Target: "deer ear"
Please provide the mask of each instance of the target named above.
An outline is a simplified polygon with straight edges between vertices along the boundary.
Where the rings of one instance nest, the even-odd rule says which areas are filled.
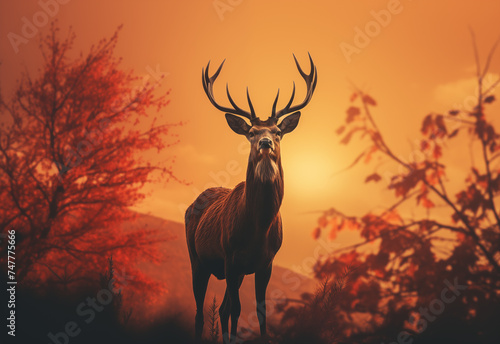
[[[231,129],[236,133],[242,135],[247,135],[251,127],[241,118],[237,116],[233,115],[229,113],[226,113],[225,116],[228,124]]]
[[[280,129],[283,135],[287,133],[291,132],[295,129],[298,124],[301,115],[300,111],[298,111],[286,117],[278,126]]]

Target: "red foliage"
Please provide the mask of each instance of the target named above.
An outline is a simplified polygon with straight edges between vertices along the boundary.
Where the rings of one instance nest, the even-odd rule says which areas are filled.
[[[42,41],[43,66],[37,78],[24,77],[11,101],[0,100],[3,121],[0,130],[0,232],[15,228],[17,240],[17,280],[31,283],[36,286],[47,285],[75,286],[86,281],[95,280],[106,267],[106,259],[112,254],[117,267],[134,276],[131,285],[157,289],[161,286],[133,270],[140,260],[158,261],[161,257],[154,244],[167,239],[149,230],[125,231],[119,225],[135,216],[126,209],[145,197],[140,187],[151,181],[155,171],[162,177],[173,177],[170,168],[140,160],[138,153],[153,149],[160,151],[170,145],[165,139],[173,125],[156,125],[154,119],[148,117],[149,108],[160,109],[168,103],[167,94],[156,96],[152,85],[135,86],[139,78],[120,69],[120,60],[113,56],[118,34],[94,44],[87,55],[71,60],[69,56],[75,37],[74,33],[64,40],[58,40],[58,29],[53,25],[50,32]]]
[[[411,311],[434,300],[442,289],[444,279],[452,280],[457,278],[462,283],[481,286],[481,291],[475,291],[475,299],[469,293],[457,302],[462,322],[470,321],[470,309],[474,308],[476,317],[491,312],[492,305],[498,305],[498,292],[500,276],[500,211],[495,202],[500,193],[500,171],[492,168],[492,163],[498,156],[494,154],[499,148],[500,136],[484,114],[484,105],[495,101],[494,95],[480,95],[474,111],[464,114],[475,121],[466,120],[458,115],[464,113],[453,109],[447,115],[431,114],[424,117],[420,131],[423,136],[415,150],[418,161],[404,161],[391,150],[376,125],[369,106],[377,105],[375,100],[359,91],[349,98],[351,102],[360,101],[359,106],[350,105],[345,123],[337,133],[344,136],[340,143],[348,144],[356,133],[370,139],[368,148],[351,164],[350,169],[364,156],[369,163],[373,154],[391,160],[401,167],[400,172],[391,177],[387,188],[394,191],[396,202],[381,212],[372,212],[359,216],[348,216],[335,209],[326,210],[317,223],[333,239],[340,230],[358,229],[361,239],[359,243],[332,254],[329,258],[318,263],[315,269],[316,277],[339,276],[347,265],[357,267],[355,273],[350,277],[349,296],[338,303],[339,311],[345,316],[341,327],[351,332],[375,332],[390,328],[388,324],[398,324],[399,331],[405,328],[401,318],[408,319]],[[441,161],[449,140],[457,139],[459,131],[468,132],[472,139],[480,143],[483,169],[474,166],[454,199],[449,194],[450,182],[446,178],[446,167]],[[427,218],[418,218],[401,205],[413,198],[417,201],[413,204],[426,210]],[[367,175],[365,182],[382,182],[381,174],[378,170]],[[353,310],[365,314],[364,324],[359,324],[350,316]],[[375,243],[375,252],[367,249],[367,243]],[[448,215],[443,215],[442,209],[448,208]],[[319,237],[318,228],[314,237]]]

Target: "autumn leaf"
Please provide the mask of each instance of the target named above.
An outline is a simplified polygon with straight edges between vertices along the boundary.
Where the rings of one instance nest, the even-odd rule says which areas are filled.
[[[466,239],[467,238],[465,234],[460,232],[459,232],[455,235],[457,235],[457,238],[460,242],[464,242]]]
[[[419,220],[420,229],[426,232],[428,232],[437,224],[433,221],[429,220],[421,220],[420,222]]]
[[[442,151],[441,146],[440,146],[436,144],[434,147],[433,151],[433,155],[434,159],[439,159],[442,155]]]
[[[391,183],[388,188],[390,189],[394,189],[397,197],[401,196],[405,196],[411,190],[420,182],[425,180],[426,173],[424,169],[413,169],[406,175],[401,175],[393,177]]]
[[[491,96],[487,96],[484,100],[484,103],[491,103],[496,100],[495,96],[493,95],[489,95]]]
[[[357,252],[350,252],[346,253],[343,253],[343,254],[339,256],[339,260],[345,263],[350,264],[354,263],[359,255]]]
[[[486,141],[489,142],[494,139],[497,135],[492,125],[488,125],[486,128]]]
[[[365,183],[367,183],[371,181],[377,182],[381,180],[381,176],[379,174],[375,173],[374,173],[370,175],[365,179]]]
[[[321,233],[321,229],[320,227],[316,227],[312,232],[311,234],[314,240],[316,240],[320,237]]]
[[[321,228],[323,228],[327,226],[328,224],[328,220],[326,215],[324,215],[319,218],[318,219],[318,226]]]
[[[410,264],[409,268],[408,268],[406,273],[410,276],[413,277],[414,277],[416,269],[417,271],[418,269],[418,267],[414,264]]]
[[[492,141],[489,147],[490,152],[493,153],[498,149],[497,143],[494,141]]]
[[[430,129],[433,125],[433,121],[432,114],[430,114],[426,116],[423,121],[422,124],[421,130],[422,134],[426,135],[428,133]]]
[[[426,197],[422,197],[421,202],[423,207],[429,209],[434,207],[436,205],[433,202]]]
[[[351,123],[355,118],[357,116],[361,113],[359,108],[357,107],[352,106],[348,108],[346,112],[347,114],[346,123]]]
[[[374,153],[378,151],[378,147],[375,145],[370,148],[371,149],[367,152],[364,163],[368,163],[370,162],[372,157]]]
[[[346,219],[345,220],[343,223],[343,228],[341,229],[352,230],[356,230],[360,227],[358,222],[354,219],[348,219],[350,218]]]
[[[370,96],[368,95],[364,95],[363,98],[363,102],[364,102],[369,105],[375,106],[377,105],[375,100]]]
[[[447,132],[446,126],[445,124],[443,115],[437,115],[435,119],[435,123],[437,127],[438,130],[437,135],[439,137],[443,137]]]
[[[458,134],[459,130],[460,129],[455,129],[453,132],[448,135],[448,138],[452,138]]]
[[[346,127],[347,126],[341,126],[336,130],[336,134],[339,135],[340,135],[345,131]]]
[[[481,192],[477,188],[475,184],[470,184],[466,190],[459,192],[456,196],[458,205],[461,205],[463,210],[469,210],[476,213],[483,204],[483,202],[486,202]]]

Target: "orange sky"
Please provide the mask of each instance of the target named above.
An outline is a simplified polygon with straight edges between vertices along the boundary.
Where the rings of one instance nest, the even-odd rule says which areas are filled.
[[[225,57],[226,63],[215,88],[216,98],[225,103],[224,86],[228,81],[234,100],[245,107],[245,89],[248,85],[258,115],[267,119],[277,90],[281,88],[281,107],[287,101],[294,81],[297,85],[297,100],[303,97],[305,88],[293,62],[293,52],[308,71],[307,52],[311,53],[318,69],[318,86],[311,102],[303,111],[298,128],[283,140],[282,157],[285,174],[285,197],[282,209],[285,232],[284,244],[276,259],[277,263],[290,267],[303,265],[319,246],[310,236],[320,210],[333,206],[348,213],[359,214],[376,209],[393,199],[383,184],[364,186],[364,178],[375,166],[360,167],[349,172],[332,176],[337,171],[348,165],[360,151],[362,144],[340,145],[334,131],[343,121],[353,83],[371,94],[380,103],[375,115],[387,140],[402,157],[411,155],[411,143],[418,137],[421,118],[431,111],[443,111],[464,103],[473,92],[474,63],[470,40],[469,26],[476,32],[480,55],[484,57],[500,32],[500,1],[426,1],[422,0],[332,1],[201,0],[196,1],[98,1],[71,0],[57,7],[47,7],[62,29],[72,26],[77,35],[77,48],[86,52],[91,44],[111,35],[120,24],[125,24],[115,53],[123,58],[123,66],[147,78],[151,70],[166,73],[160,89],[172,89],[170,105],[161,112],[164,122],[188,121],[186,125],[175,130],[182,142],[160,157],[153,153],[149,158],[155,160],[176,156],[175,174],[193,184],[186,186],[174,182],[150,187],[151,195],[137,210],[182,222],[183,211],[202,190],[214,183],[232,187],[244,179],[248,147],[245,139],[233,133],[227,126],[223,114],[214,109],[206,98],[201,85],[201,70],[209,60],[218,65]],[[30,38],[15,51],[8,38],[10,32],[22,35],[23,17],[32,22],[34,15],[44,33],[49,25],[43,25],[42,5],[53,0],[0,2],[0,68],[2,89],[10,92],[21,72],[26,69],[35,73],[40,61],[37,38]],[[394,12],[382,25],[374,24],[374,14],[388,13],[388,8]],[[372,34],[362,47],[354,38],[358,30]],[[340,48],[357,43],[360,50],[346,57]],[[460,152],[450,162],[449,171],[461,170]],[[500,74],[500,59],[498,54],[490,69],[494,76]],[[232,4],[224,13],[218,13],[214,6],[219,3]],[[335,243],[341,247],[351,240],[348,236],[340,236]],[[227,163],[236,161],[236,173],[227,170]],[[378,172],[397,173],[388,165]]]

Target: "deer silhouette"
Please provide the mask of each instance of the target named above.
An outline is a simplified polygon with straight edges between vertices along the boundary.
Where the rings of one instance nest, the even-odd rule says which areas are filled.
[[[235,343],[237,336],[237,326],[241,308],[239,292],[244,276],[255,273],[255,290],[257,305],[257,312],[261,336],[266,336],[266,289],[271,276],[273,260],[282,243],[282,222],[279,210],[282,202],[284,190],[283,171],[281,162],[280,145],[283,136],[293,131],[299,122],[300,114],[299,110],[305,107],[311,99],[317,83],[317,70],[310,55],[309,56],[311,70],[309,74],[304,73],[294,55],[293,56],[299,72],[307,85],[306,96],[302,103],[292,106],[295,94],[295,82],[290,100],[282,110],[276,111],[279,94],[279,89],[273,105],[271,116],[263,121],[256,116],[247,88],[247,96],[250,112],[245,111],[235,104],[226,86],[227,97],[232,107],[221,106],[214,100],[213,85],[223,66],[224,60],[213,76],[209,77],[210,61],[202,72],[202,81],[205,93],[212,104],[219,110],[224,112],[229,126],[235,133],[246,136],[251,146],[245,182],[240,183],[233,189],[220,187],[210,188],[201,193],[185,212],[186,238],[191,262],[193,291],[196,303],[195,334],[197,342],[201,339],[204,322],[203,310],[206,291],[210,276],[214,275],[219,280],[226,279],[226,291],[219,312],[224,343]],[[231,316],[231,334],[229,338],[228,325]],[[249,125],[243,118],[251,121]],[[277,123],[281,117],[285,118]]]

